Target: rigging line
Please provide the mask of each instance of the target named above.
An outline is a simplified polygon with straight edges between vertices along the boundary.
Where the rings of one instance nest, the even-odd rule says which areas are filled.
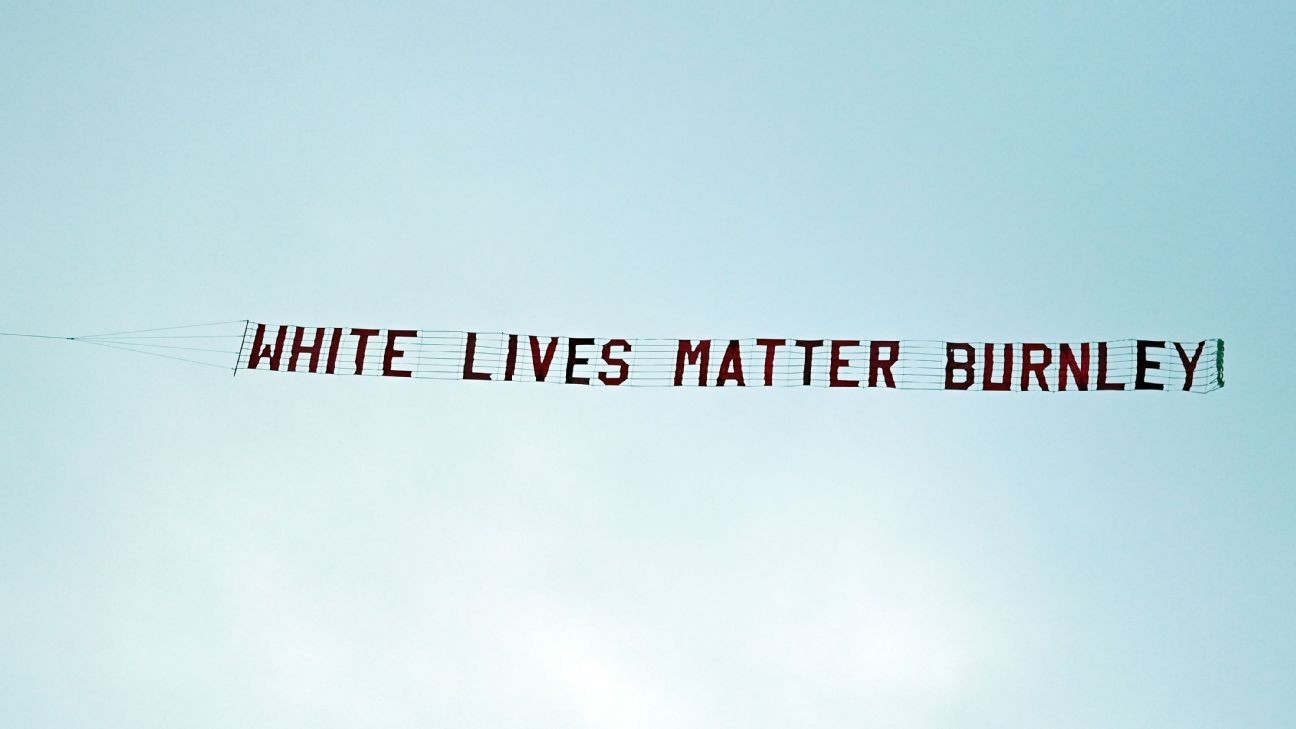
[[[184,325],[169,327],[163,327],[148,329],[105,333],[99,334],[81,335],[73,339],[84,339],[115,336],[133,334],[203,327],[225,325],[244,322],[247,320],[229,320],[231,321],[214,322],[199,324]]]
[[[132,340],[141,339],[207,339],[211,338],[226,339],[238,338],[242,336],[238,334],[229,334],[227,335],[141,335],[137,336],[113,335],[98,335],[86,337],[76,337],[76,339],[128,339]]]
[[[226,370],[226,366],[217,364],[152,352],[138,350],[90,340],[80,339],[74,340],[88,344],[139,354],[169,359],[191,363],[211,367],[215,367]]]
[[[33,334],[20,333],[0,332],[0,336],[18,337],[27,338],[53,339],[62,340],[73,340],[73,337]]]
[[[78,338],[71,341],[80,341],[95,344],[113,344],[130,347],[142,347],[214,353],[226,355],[233,353],[226,349],[216,349],[180,346],[161,344],[150,344],[109,340],[89,339],[82,339]]]

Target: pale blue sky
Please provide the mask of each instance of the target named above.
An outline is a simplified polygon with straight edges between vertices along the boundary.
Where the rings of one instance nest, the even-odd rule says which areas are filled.
[[[506,6],[73,6],[11,2],[0,9],[0,330],[68,334],[228,319],[624,336],[762,336],[1056,341],[1132,337],[1228,341],[1227,388],[1209,395],[1040,396],[906,392],[609,390],[241,375],[58,342],[0,339],[0,724],[29,727],[427,726],[550,727],[1290,727],[1296,720],[1296,420],[1291,386],[1296,167],[1296,9],[1289,5],[782,5]]]

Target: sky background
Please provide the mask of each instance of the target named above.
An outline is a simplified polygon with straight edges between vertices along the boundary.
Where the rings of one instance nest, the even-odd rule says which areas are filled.
[[[27,727],[1289,727],[1296,723],[1296,402],[1291,383],[1296,169],[1296,6],[1289,4],[833,4],[457,5],[5,3],[0,13],[0,331],[70,334],[227,320],[617,336],[915,338],[999,341],[1225,338],[1227,388],[1214,393],[1047,395],[859,391],[614,389],[243,375],[57,341],[0,338],[0,724]]]

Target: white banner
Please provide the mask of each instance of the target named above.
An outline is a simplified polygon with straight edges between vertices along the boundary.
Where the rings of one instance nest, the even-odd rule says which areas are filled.
[[[1012,391],[1095,391],[1164,390],[1207,392],[1223,387],[1223,340],[1216,339],[1185,341],[1127,339],[1085,342],[1024,342],[998,343],[921,340],[748,338],[734,339],[664,339],[546,336],[461,331],[270,325],[249,322],[243,336],[237,367],[248,370],[492,382],[540,382],[595,386],[888,388],[897,389]]]

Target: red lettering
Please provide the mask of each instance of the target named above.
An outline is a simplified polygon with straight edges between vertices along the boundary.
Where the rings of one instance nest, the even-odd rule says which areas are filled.
[[[1107,381],[1108,365],[1108,342],[1098,342],[1098,361],[1097,390],[1101,391],[1108,390],[1124,390],[1126,386],[1125,383],[1111,383]]]
[[[467,380],[491,380],[491,373],[476,372],[473,367],[474,363],[477,335],[475,332],[468,332],[467,337],[462,375],[462,379]]]
[[[551,367],[559,337],[552,337],[547,345],[545,353],[541,356],[539,348],[539,338],[533,335],[530,338],[530,348],[535,378],[537,382],[544,382]]]
[[[710,340],[700,340],[699,344],[695,347],[690,340],[679,340],[677,354],[674,382],[674,386],[682,386],[685,363],[686,357],[689,365],[699,364],[698,386],[706,386],[707,373],[709,358]]]
[[[504,379],[506,381],[512,381],[516,368],[518,335],[514,334],[510,334],[508,338],[506,364]]]
[[[804,348],[803,386],[809,386],[811,383],[812,375],[813,351],[816,347],[820,346],[825,342],[822,340],[796,340],[794,345]]]
[[[968,343],[946,342],[945,390],[965,390],[970,389],[974,382],[975,349]],[[954,373],[957,369],[966,373],[966,378],[961,382],[954,381]],[[962,352],[965,356],[964,362],[955,361],[955,352]]]
[[[288,327],[284,324],[279,327],[273,349],[263,341],[266,329],[266,324],[258,324],[250,354],[247,370],[256,369],[260,361],[265,358],[269,358],[269,366],[272,371],[278,371],[279,369]]]
[[[773,386],[773,379],[774,362],[777,347],[786,345],[787,341],[784,339],[767,339],[763,338],[756,340],[757,345],[765,347],[764,368],[764,386]]]
[[[317,328],[313,345],[308,347],[303,345],[304,328],[299,326],[295,329],[290,358],[288,365],[288,371],[295,372],[301,354],[310,354],[309,372],[316,373],[323,343],[324,328]]]
[[[355,359],[355,375],[362,375],[364,368],[364,361],[367,349],[368,339],[372,336],[376,336],[380,330],[372,329],[352,328],[351,334],[358,337],[357,349]]]
[[[565,380],[566,384],[573,384],[588,385],[591,380],[587,377],[576,377],[574,373],[575,366],[586,365],[588,362],[588,358],[582,357],[577,357],[577,347],[582,346],[591,346],[594,342],[593,338],[568,338],[568,348]]]
[[[629,376],[629,364],[621,359],[612,357],[612,348],[617,347],[627,352],[631,352],[631,346],[625,339],[613,339],[604,344],[602,351],[602,358],[607,364],[617,366],[619,371],[617,375],[610,377],[604,371],[598,374],[599,379],[604,385],[617,386],[625,382]]]
[[[1187,391],[1191,389],[1193,383],[1195,371],[1204,348],[1205,341],[1200,341],[1197,346],[1193,356],[1189,358],[1181,344],[1177,342],[1174,343],[1185,370],[1185,381],[1182,390]]]
[[[832,340],[830,350],[829,387],[858,387],[861,382],[839,377],[839,370],[850,365],[849,361],[841,356],[841,348],[848,346],[860,346],[860,340]]]
[[[991,376],[994,369],[994,344],[987,343],[984,347],[983,390],[990,391],[1007,391],[1011,389],[1013,362],[1013,344],[1004,344],[1004,371],[1002,381],[993,383]]]
[[[741,387],[745,386],[745,382],[742,365],[739,340],[731,340],[722,358],[717,379],[716,386],[722,387],[730,380],[736,381],[737,385]]]
[[[1022,355],[1021,390],[1028,391],[1030,386],[1030,375],[1034,374],[1041,390],[1048,391],[1049,387],[1045,375],[1045,369],[1052,364],[1052,352],[1050,347],[1045,344],[1037,343],[1023,343]],[[1043,359],[1039,362],[1032,361],[1032,354],[1043,353]]]
[[[1069,375],[1073,376],[1077,389],[1084,391],[1088,390],[1089,376],[1090,344],[1086,342],[1081,344],[1080,361],[1076,359],[1074,352],[1069,344],[1061,343],[1058,383],[1058,390],[1064,392],[1067,388]]]
[[[397,370],[392,367],[394,359],[404,356],[404,351],[395,348],[397,338],[417,336],[417,330],[388,330],[387,342],[384,353],[383,368],[383,375],[394,377],[412,377],[412,371]]]
[[[1155,370],[1160,368],[1160,363],[1147,359],[1147,350],[1153,348],[1165,348],[1165,341],[1137,340],[1137,365],[1135,383],[1135,390],[1163,390],[1165,384],[1147,381],[1146,377],[1148,370]]]
[[[868,381],[868,387],[877,387],[878,373],[882,372],[887,388],[897,388],[891,369],[898,361],[900,356],[900,342],[895,340],[875,340],[870,342],[870,361]],[[890,355],[886,358],[882,358],[880,353],[882,348],[887,348]]]
[[[325,370],[326,374],[335,374],[337,356],[339,354],[341,338],[344,330],[341,328],[334,328],[331,335],[328,356]]]

